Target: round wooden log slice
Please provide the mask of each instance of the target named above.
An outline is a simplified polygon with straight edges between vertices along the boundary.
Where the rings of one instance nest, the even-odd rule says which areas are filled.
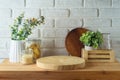
[[[51,56],[47,57],[39,58],[36,62],[38,67],[45,69],[56,70],[72,70],[82,68],[86,67],[85,66],[85,60],[83,58],[72,56]]]

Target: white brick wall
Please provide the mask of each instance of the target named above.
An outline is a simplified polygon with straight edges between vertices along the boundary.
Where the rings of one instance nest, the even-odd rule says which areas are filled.
[[[42,27],[47,28],[53,28],[54,26],[54,20],[52,19],[45,19],[45,24],[41,25]]]
[[[10,28],[6,27],[8,28],[1,28],[5,26],[0,26],[0,38],[7,38],[8,37],[9,39],[10,35]]]
[[[41,42],[41,48],[54,48],[54,40],[52,39],[43,39]]]
[[[64,48],[65,46],[65,38],[56,38],[55,41],[55,47],[58,48]]]
[[[12,24],[13,20],[12,18],[3,18],[1,19],[0,20],[0,26],[3,27],[1,26],[8,28],[9,26],[8,25]]]
[[[100,17],[105,18],[120,18],[120,8],[103,8],[105,9],[100,9],[99,13],[100,11],[99,15],[100,13]]]
[[[120,19],[118,18],[119,19],[114,18],[113,20],[112,18],[112,26],[118,26],[119,28],[120,24]]]
[[[4,8],[0,8],[0,18],[2,19],[6,18],[10,18],[11,16],[11,9]]]
[[[13,14],[12,15],[13,18],[15,18],[20,15],[20,13],[24,12],[25,14],[25,18],[29,18],[33,17],[38,18],[40,17],[40,9],[38,8],[16,8],[12,10]]]
[[[111,7],[111,1],[113,0],[85,0],[85,7],[88,8],[107,8]]]
[[[62,28],[69,28],[73,27],[73,28],[77,26],[78,28],[78,26],[82,26],[82,20],[81,19],[71,18],[63,18],[61,19],[56,19],[55,22],[55,27]]]
[[[113,0],[112,4],[113,2],[113,7],[116,8],[120,8],[120,0]]]
[[[50,7],[53,7],[54,5],[54,0],[41,0],[43,1],[39,0],[26,0],[26,7],[31,8],[39,8],[48,7],[46,8]]]
[[[70,8],[79,8],[83,6],[83,0],[55,0],[55,7],[56,7],[59,8],[57,7]]]
[[[55,32],[56,36],[54,37],[59,37],[63,38],[64,37],[65,38],[68,32],[68,29],[63,28],[59,29],[61,28],[57,29],[55,29]]]
[[[67,55],[68,53],[65,48],[65,38],[69,30],[73,29],[77,27],[85,27],[92,30],[98,30],[98,29],[102,32],[109,32],[111,33],[111,37],[113,44],[113,49],[114,49],[116,53],[116,57],[120,58],[119,50],[120,44],[120,0],[0,0],[0,43],[3,45],[0,45],[0,58],[4,58],[8,56],[10,35],[10,29],[9,25],[13,22],[13,19],[24,11],[25,12],[25,16],[26,18],[33,17],[37,18],[41,16],[41,15],[45,16],[45,24],[41,26],[41,27],[34,30],[33,29],[33,34],[30,36],[28,37],[41,38],[42,55],[44,56],[53,55]]]
[[[87,8],[81,8],[79,9],[71,9],[70,12],[71,12],[70,16],[73,17],[80,17],[84,18],[85,17],[97,17],[97,9],[93,9],[89,8],[91,9]]]
[[[54,38],[55,36],[55,29],[53,28],[54,29],[48,28],[46,28],[42,30],[42,32],[41,36],[44,38]]]
[[[54,49],[42,49],[41,53],[42,51],[42,56],[47,56],[60,55],[68,55],[68,53],[65,48],[56,49],[52,48]]]
[[[0,0],[0,8],[23,8],[24,6],[25,5],[24,0]]]
[[[93,19],[86,19],[84,20],[85,24],[83,24],[87,27],[98,26],[98,25],[101,26],[105,26],[110,27],[111,25],[111,20],[109,19],[102,19],[96,18],[98,19],[95,18],[91,18]]]
[[[53,18],[58,17],[68,17],[69,15],[69,10],[67,9],[42,9],[41,14],[42,15],[46,17],[55,17]]]

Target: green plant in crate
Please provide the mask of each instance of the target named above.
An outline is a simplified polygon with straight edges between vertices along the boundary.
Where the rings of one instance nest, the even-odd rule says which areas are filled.
[[[86,46],[90,46],[94,48],[98,48],[103,42],[103,37],[101,32],[97,31],[95,32],[91,31],[87,31],[85,34],[84,32],[80,38],[80,41]]]
[[[37,26],[38,26],[44,23],[44,17],[42,16],[39,18],[38,19],[34,18],[24,19],[24,13],[23,13],[19,15],[14,21],[13,25],[10,25],[11,29],[11,39],[14,40],[25,40],[31,33],[32,35],[32,29],[34,29],[36,25]]]

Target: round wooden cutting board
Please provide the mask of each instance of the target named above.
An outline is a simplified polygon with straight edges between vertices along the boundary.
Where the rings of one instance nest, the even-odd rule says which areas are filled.
[[[87,31],[88,31],[88,29],[82,28],[76,28],[72,30],[71,30],[66,37],[65,42],[65,44],[66,48],[70,55],[75,56],[81,57],[81,50],[84,46],[83,43],[81,43],[79,39],[81,35]]]
[[[85,66],[85,60],[83,58],[72,56],[48,56],[50,57],[45,57],[41,58],[36,61],[38,67],[45,69],[56,70],[71,70],[75,69],[84,68]]]

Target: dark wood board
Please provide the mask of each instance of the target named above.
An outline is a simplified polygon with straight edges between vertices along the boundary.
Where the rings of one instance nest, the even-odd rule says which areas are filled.
[[[81,41],[79,39],[81,35],[87,31],[88,31],[88,29],[82,28],[76,28],[72,30],[67,34],[65,41],[65,44],[66,48],[70,55],[75,56],[81,57],[81,50],[84,46],[82,42],[81,44]]]

